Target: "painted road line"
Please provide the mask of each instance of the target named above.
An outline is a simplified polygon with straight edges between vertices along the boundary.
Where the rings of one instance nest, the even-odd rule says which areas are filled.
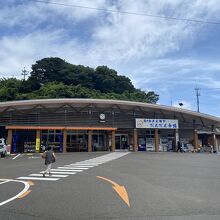
[[[62,177],[60,178],[64,177],[68,177],[70,175],[56,175],[52,174],[52,175],[47,174],[44,176],[53,177]],[[42,174],[31,174],[28,176],[38,176],[42,177]]]
[[[10,180],[6,180],[6,181],[0,183],[0,185],[5,183],[10,182]]]
[[[18,197],[20,199],[21,199],[28,195],[32,190],[29,190],[27,191]]]
[[[63,172],[51,171],[52,174],[62,174],[67,175],[76,174],[76,172]],[[44,173],[44,171],[43,171],[39,173]]]
[[[95,176],[98,178],[106,181],[113,185],[112,187],[117,193],[121,198],[127,205],[129,208],[130,206],[129,197],[125,187],[121,185],[120,185],[113,181],[104,177],[99,176]]]
[[[74,163],[75,164],[101,164],[103,162],[98,162],[86,161],[83,161]]]
[[[96,165],[81,165],[77,164],[73,164],[71,165],[66,165],[64,166],[75,167],[90,167],[88,168],[93,167],[98,166]]]
[[[33,157],[28,157],[28,159],[37,159],[41,157],[31,156]]]
[[[100,165],[101,163],[94,162],[96,163],[83,161],[81,162],[79,164],[79,162],[71,164],[74,165],[74,164],[81,165]]]
[[[62,169],[58,169],[60,173],[61,172],[64,172],[62,171],[67,172],[81,172],[85,170],[77,169],[66,169],[68,170],[64,169],[66,170]]]
[[[62,169],[58,169],[61,170],[57,172],[63,172],[64,170],[64,174],[66,172],[81,172],[85,170],[80,170],[72,169],[68,169],[68,171]]]
[[[76,169],[51,169],[51,171],[55,171],[64,172],[70,172]],[[82,171],[82,170],[81,169],[81,171]]]
[[[17,157],[21,155],[19,154],[17,155],[13,158],[11,159],[13,160],[17,158]]]
[[[0,203],[0,206],[6,205],[5,204],[10,202],[18,198],[28,191],[30,186],[28,183],[29,182],[16,180],[8,179],[0,179],[0,181],[4,181],[9,180],[11,182],[16,182],[23,183],[25,186],[23,190],[15,196],[10,198],[10,199],[4,201]]]
[[[16,179],[30,180],[36,180],[51,181],[56,181],[60,179],[58,178],[53,178],[41,177],[43,178],[37,177],[20,177]]]
[[[66,169],[70,170],[72,169],[85,170],[90,168],[80,167],[58,167],[58,169]]]

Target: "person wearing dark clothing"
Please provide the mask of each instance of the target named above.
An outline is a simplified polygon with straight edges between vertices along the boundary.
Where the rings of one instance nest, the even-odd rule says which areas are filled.
[[[44,171],[43,175],[45,178],[46,173],[50,173],[48,174],[51,175],[51,169],[52,163],[54,163],[56,158],[54,153],[51,147],[47,147],[49,148],[44,152],[42,156],[45,160],[45,164],[47,167],[48,168]]]
[[[177,152],[180,152],[178,151],[182,152],[181,144],[179,140],[177,143]]]

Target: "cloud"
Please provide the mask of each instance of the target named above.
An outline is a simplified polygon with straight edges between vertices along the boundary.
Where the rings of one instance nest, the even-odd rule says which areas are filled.
[[[98,65],[106,65],[119,70],[124,74],[131,76],[135,83],[140,84],[140,88],[150,82],[155,82],[159,79],[168,80],[178,75],[183,77],[190,76],[192,69],[196,70],[196,61],[191,62],[190,59],[173,59],[169,58],[170,55],[192,45],[197,38],[198,31],[202,30],[206,30],[206,26],[189,22],[169,20],[143,16],[138,16],[107,12],[48,4],[36,3],[32,1],[21,1],[18,5],[17,1],[10,0],[8,6],[5,2],[0,10],[0,27],[5,28],[4,34],[0,35],[0,55],[1,73],[10,74],[13,72],[18,72],[25,65],[30,67],[37,59],[48,56],[59,56],[72,63],[79,64],[90,65],[94,67]],[[220,7],[217,0],[211,0],[205,3],[201,0],[197,0],[193,2],[188,1],[156,0],[140,0],[135,2],[128,0],[109,1],[105,0],[83,1],[77,1],[67,0],[64,4],[86,6],[96,8],[105,8],[111,10],[117,10],[135,12],[165,16],[201,19],[206,20],[217,17],[220,11]],[[215,64],[214,70],[219,67]]]

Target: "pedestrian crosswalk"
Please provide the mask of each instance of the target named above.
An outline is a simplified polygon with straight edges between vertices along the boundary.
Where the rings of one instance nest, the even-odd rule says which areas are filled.
[[[24,180],[28,180],[47,181],[56,181],[69,176],[69,175],[73,175],[87,170],[91,168],[96,167],[104,163],[117,159],[126,155],[130,153],[131,152],[115,152],[105,155],[90,159],[74,163],[61,166],[51,169],[51,175],[46,174],[44,178],[43,175],[44,171],[40,171],[39,173],[34,173],[27,176],[18,177],[17,179]]]

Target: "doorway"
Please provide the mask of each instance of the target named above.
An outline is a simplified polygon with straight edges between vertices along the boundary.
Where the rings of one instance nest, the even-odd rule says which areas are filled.
[[[116,134],[115,137],[115,144],[116,150],[127,150],[128,148],[128,135],[126,134]]]

